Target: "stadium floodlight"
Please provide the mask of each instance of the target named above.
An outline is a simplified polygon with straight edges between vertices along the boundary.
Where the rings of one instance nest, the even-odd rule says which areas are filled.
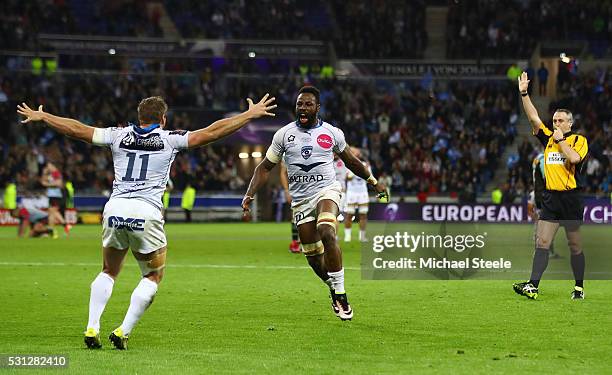
[[[567,54],[563,52],[563,53],[560,54],[560,58],[562,62],[567,64],[570,63],[571,59],[571,58],[566,55]]]
[[[240,154],[238,155],[240,159],[247,159],[249,156],[249,154],[245,152],[240,152],[242,153],[238,153]]]
[[[256,158],[260,158],[262,157],[262,153],[258,151],[256,151],[251,153],[251,157]]]

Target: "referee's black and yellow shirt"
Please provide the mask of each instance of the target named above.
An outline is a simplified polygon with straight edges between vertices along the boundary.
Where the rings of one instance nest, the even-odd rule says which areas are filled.
[[[565,142],[575,151],[580,155],[580,162],[576,164],[572,164],[566,158],[559,144],[555,143],[552,136],[553,132],[541,123],[538,131],[535,135],[545,148],[544,155],[544,168],[546,179],[546,189],[553,191],[566,191],[581,188],[580,170],[588,152],[588,143],[585,137],[571,132],[565,133]]]

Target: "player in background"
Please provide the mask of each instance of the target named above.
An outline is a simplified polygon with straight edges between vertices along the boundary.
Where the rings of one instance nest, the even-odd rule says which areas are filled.
[[[275,134],[265,157],[255,170],[242,203],[245,217],[250,215],[250,206],[257,192],[269,178],[271,170],[283,159],[288,171],[289,190],[292,198],[292,210],[302,244],[302,250],[314,272],[329,287],[333,311],[341,320],[350,320],[354,315],[348,300],[344,283],[344,273],[341,251],[336,242],[336,220],[339,210],[341,191],[340,183],[336,181],[332,154],[337,153],[349,169],[373,185],[379,194],[386,195],[386,188],[375,179],[352,153],[346,144],[344,133],[339,129],[321,120],[318,115],[320,108],[320,92],[314,87],[308,86],[300,88],[296,102],[296,120],[279,129]]]
[[[291,216],[291,232],[292,240],[289,246],[289,251],[292,253],[301,253],[301,245],[296,224],[295,223],[293,215],[289,215]],[[289,186],[287,170],[285,165],[282,161],[280,164],[280,175],[279,177],[281,185],[284,191],[285,199],[286,203],[291,204],[292,200],[291,196],[289,192]]]
[[[537,241],[537,227],[542,208],[542,194],[546,187],[544,167],[544,154],[540,153],[532,160],[532,171],[534,190],[530,192],[527,207],[529,216],[531,217],[534,222],[534,240]],[[549,252],[550,250],[550,257],[555,259],[560,258],[559,254],[555,253],[554,248],[554,240],[550,245]]]
[[[64,205],[63,198],[63,194],[62,190],[64,185],[62,175],[60,171],[55,164],[50,161],[47,161],[41,175],[40,182],[46,189],[49,204],[48,209],[49,216],[48,219],[48,223],[51,228],[55,228],[55,225],[60,224],[64,226],[64,231],[68,236],[70,228],[66,223],[63,214]]]
[[[115,176],[112,194],[104,209],[103,222],[103,268],[91,285],[89,317],[85,334],[85,344],[90,348],[100,348],[100,318],[111,295],[115,280],[121,270],[128,248],[132,250],[141,270],[142,278],[132,293],[130,304],[123,323],[110,334],[109,338],[116,349],[126,349],[129,334],[153,300],[163,276],[167,245],[162,214],[162,196],[166,188],[171,166],[176,154],[183,149],[203,146],[237,131],[253,119],[264,116],[275,116],[269,111],[276,107],[267,93],[256,105],[248,98],[248,110],[235,116],[217,121],[205,128],[190,132],[178,130],[174,131],[165,130],[168,108],[162,97],[151,97],[143,99],[138,106],[138,124],[122,128],[94,128],[73,119],[60,117],[44,112],[42,104],[36,111],[24,103],[17,107],[17,112],[25,117],[24,123],[42,121],[61,134],[96,145],[109,147],[112,153]]]
[[[351,239],[352,220],[357,212],[359,216],[359,242],[367,242],[368,240],[366,236],[367,216],[369,205],[369,200],[367,182],[363,179],[357,176],[350,171],[347,171],[346,178],[346,210],[344,241],[350,243]],[[371,175],[372,173],[369,164],[363,160],[360,149],[355,147],[350,147],[353,153],[362,163]]]
[[[42,195],[25,193],[20,202],[17,209],[15,210],[16,216],[19,220],[18,233],[18,237],[24,237],[26,233],[26,229],[29,228],[29,237],[33,237],[50,236],[55,239],[58,238],[56,231],[48,224],[50,219],[48,210],[44,211],[49,207],[48,198]],[[58,211],[53,213],[53,215],[59,215]],[[53,220],[57,220],[56,216]]]
[[[167,212],[169,207],[170,201],[171,193],[174,188],[174,186],[173,182],[171,178],[168,178],[168,179],[164,193],[162,198],[163,210],[163,216],[164,220],[167,220]]]
[[[340,183],[341,187],[342,194],[339,207],[339,214],[337,218],[336,227],[336,239],[338,240],[339,227],[339,223],[347,219],[345,215],[346,209],[346,178],[348,170],[342,160],[337,154],[334,154],[334,167],[336,178],[336,180]]]

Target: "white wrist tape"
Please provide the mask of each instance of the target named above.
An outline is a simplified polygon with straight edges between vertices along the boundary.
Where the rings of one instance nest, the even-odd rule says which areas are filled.
[[[92,144],[97,145],[105,145],[105,135],[104,130],[99,128],[95,128],[93,133],[92,140]]]

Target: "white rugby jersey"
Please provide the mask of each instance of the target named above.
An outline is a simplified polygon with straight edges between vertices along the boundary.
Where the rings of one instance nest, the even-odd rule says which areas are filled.
[[[346,187],[346,195],[353,194],[361,194],[363,193],[368,194],[367,181],[357,176],[347,169],[347,177],[351,178],[347,178]],[[363,161],[361,161],[363,165],[367,168],[371,175],[371,169],[367,163]]]
[[[333,153],[342,153],[347,145],[342,130],[320,120],[314,128],[305,128],[300,126],[295,122],[290,123],[280,129],[275,133],[271,144],[266,153],[266,157],[275,164],[283,158],[288,171],[289,189],[292,198],[292,205],[296,205],[301,201],[315,195],[325,188],[337,182],[334,167]]]
[[[139,199],[149,203],[161,210],[163,206],[162,199],[169,177],[170,169],[176,155],[181,149],[186,149],[188,145],[188,132],[181,130],[170,131],[161,129],[157,123],[145,128],[141,128],[136,125],[121,128],[115,127],[95,130],[93,143],[99,145],[105,145],[111,148],[115,174],[111,198],[130,198]]]
[[[340,184],[342,188],[343,192],[346,188],[346,178],[348,170],[342,159],[338,158],[338,159],[334,161],[334,166],[336,175],[336,179]]]

